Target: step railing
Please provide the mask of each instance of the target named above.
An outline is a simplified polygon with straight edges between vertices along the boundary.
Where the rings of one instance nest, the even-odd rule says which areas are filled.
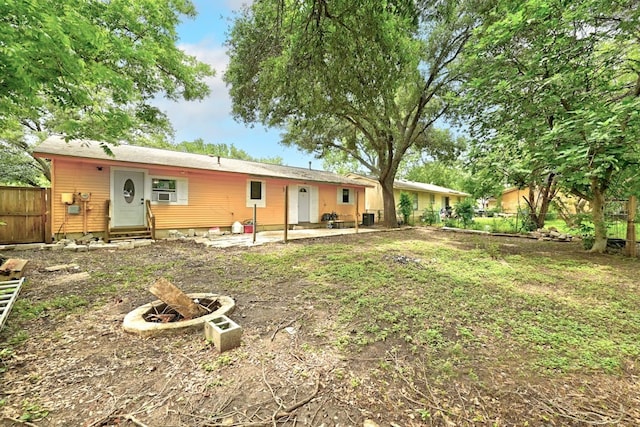
[[[109,243],[110,241],[111,219],[111,203],[109,199],[108,198],[105,202],[105,223],[104,234],[105,234],[104,238],[105,242]]]
[[[155,224],[156,219],[154,214],[153,213],[151,206],[150,200],[146,199],[145,202],[146,210],[147,230],[150,232],[152,240],[155,240],[155,234],[156,222]]]

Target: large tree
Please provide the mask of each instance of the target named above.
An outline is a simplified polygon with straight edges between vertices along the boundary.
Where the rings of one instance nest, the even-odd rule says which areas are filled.
[[[190,0],[37,0],[7,0],[0,3],[0,136],[3,158],[17,152],[29,152],[32,145],[50,133],[64,134],[67,138],[90,138],[113,144],[145,134],[170,133],[171,128],[164,114],[149,104],[152,98],[163,95],[171,99],[201,99],[210,92],[203,79],[213,73],[208,65],[201,63],[178,48],[176,28],[183,17],[193,17],[196,11]],[[48,177],[47,164],[38,163],[44,175]]]
[[[338,149],[358,161],[376,177],[382,186],[386,226],[397,226],[396,209],[393,193],[393,183],[403,155],[412,147],[428,150],[434,146],[429,129],[448,109],[448,98],[455,76],[450,69],[468,39],[471,21],[457,1],[419,2],[408,0],[365,0],[358,2],[348,0],[256,1],[236,19],[228,40],[230,63],[225,75],[233,101],[233,112],[236,118],[249,123],[256,122],[284,129],[283,143],[296,145],[321,157]]]
[[[621,179],[630,176],[629,170],[637,170],[640,158],[640,11],[636,1],[582,0],[568,3],[561,0],[498,0],[486,3],[483,25],[476,31],[467,60],[469,76],[466,105],[473,119],[478,140],[496,158],[519,160],[523,171],[559,184],[572,193],[591,202],[596,241],[592,251],[600,252],[606,249],[605,199],[617,183],[624,185],[623,192],[633,187],[633,182]]]

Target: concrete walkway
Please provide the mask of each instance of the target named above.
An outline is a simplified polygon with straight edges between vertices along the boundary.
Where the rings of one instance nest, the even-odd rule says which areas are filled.
[[[275,242],[284,242],[284,230],[277,230],[275,231],[264,231],[256,233],[256,241],[253,242],[253,234],[229,234],[216,237],[197,239],[198,242],[204,244],[208,247],[217,247],[252,246]],[[291,240],[322,237],[351,234],[356,234],[356,228],[333,229],[323,228],[308,229],[289,230],[287,234],[287,239]],[[359,228],[357,233],[368,233],[381,230],[374,228]]]

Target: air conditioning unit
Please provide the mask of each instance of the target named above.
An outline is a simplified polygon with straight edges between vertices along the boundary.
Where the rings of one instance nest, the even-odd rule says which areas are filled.
[[[154,201],[161,202],[176,202],[177,200],[177,194],[174,192],[164,192],[154,191],[152,196],[152,200]]]

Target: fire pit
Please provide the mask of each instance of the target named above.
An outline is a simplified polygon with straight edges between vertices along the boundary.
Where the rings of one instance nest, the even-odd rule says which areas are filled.
[[[157,300],[141,306],[132,311],[125,316],[123,323],[123,330],[146,337],[169,333],[181,332],[191,329],[203,329],[204,323],[222,315],[231,314],[235,307],[235,303],[233,299],[227,296],[209,293],[192,293],[186,295],[207,310],[208,314],[187,320],[161,300]]]

